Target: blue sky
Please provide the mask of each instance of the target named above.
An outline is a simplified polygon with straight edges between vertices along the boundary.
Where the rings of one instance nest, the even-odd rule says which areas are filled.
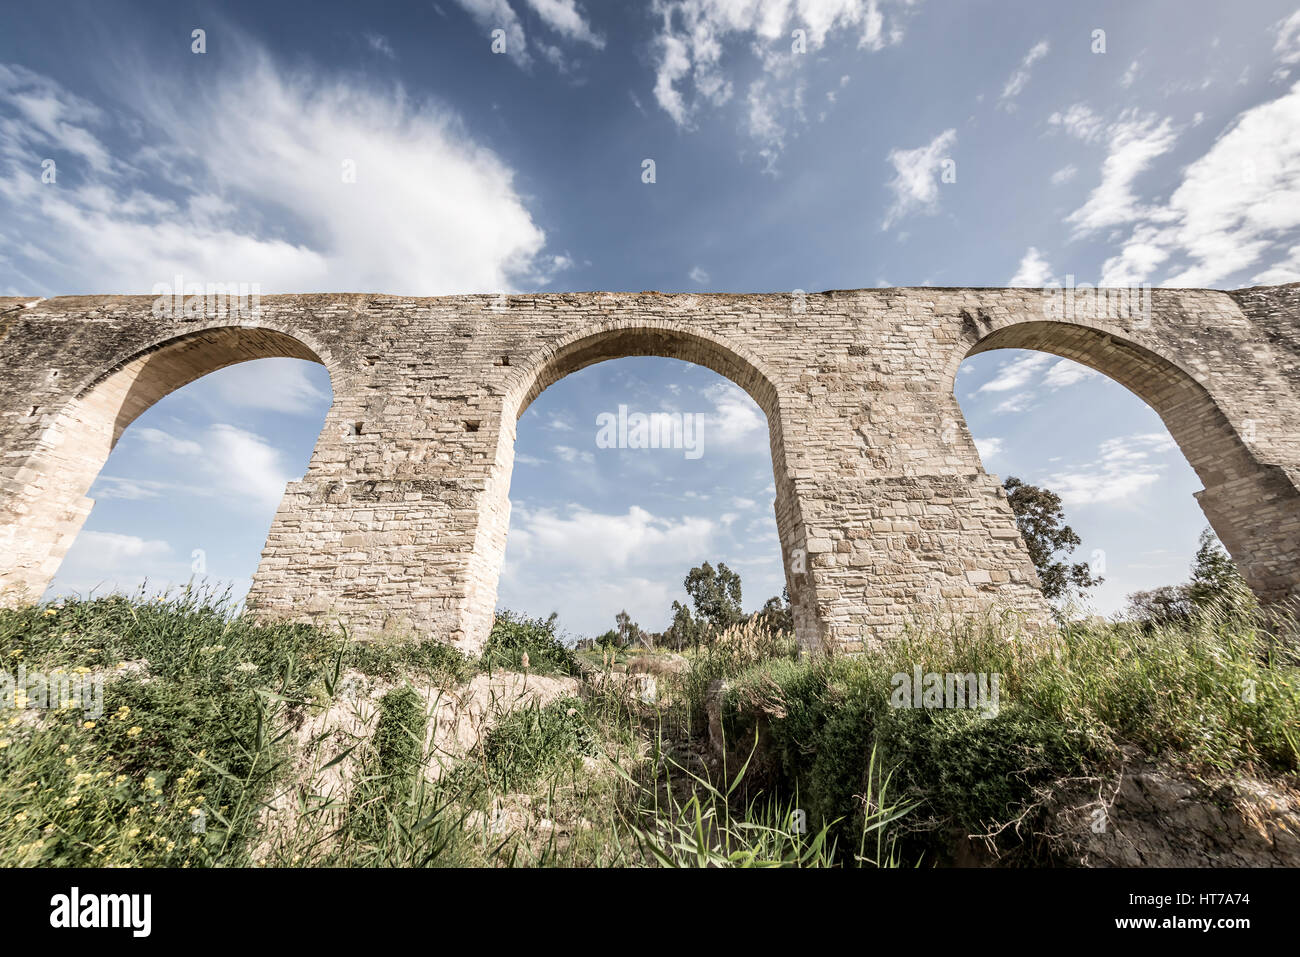
[[[903,285],[1039,285],[1053,280],[1228,287],[1300,279],[1300,19],[1295,3],[957,3],[856,0],[664,0],[643,4],[564,0],[442,0],[425,4],[49,3],[0,11],[0,292],[6,295],[143,292],[172,279],[259,282],[262,292],[365,291],[415,294],[563,290],[780,291]],[[544,614],[555,608],[573,632],[602,630],[624,606],[647,627],[662,627],[688,566],[709,557],[741,568],[749,608],[781,590],[763,417],[742,392],[706,370],[667,360],[631,359],[591,367],[550,387],[521,420],[502,604]],[[330,399],[325,370],[288,359],[217,372],[160,402],[128,429],[91,493],[98,503],[54,585],[57,591],[186,580],[199,557],[207,575],[245,590],[284,482],[302,473]],[[970,358],[958,378],[957,394],[990,472],[1019,475],[1059,491],[1084,542],[1078,557],[1104,563],[1107,582],[1093,597],[1099,611],[1118,610],[1127,591],[1182,580],[1204,519],[1191,496],[1200,486],[1154,413],[1115,383],[1052,357],[1007,351]],[[703,413],[711,424],[706,455],[597,449],[594,416],[618,407]],[[42,161],[54,160],[57,181],[42,183]],[[206,53],[193,53],[192,30],[203,29]],[[642,182],[643,160],[655,160],[655,183]]]

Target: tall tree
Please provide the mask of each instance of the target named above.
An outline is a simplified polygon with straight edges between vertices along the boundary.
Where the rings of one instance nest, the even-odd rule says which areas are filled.
[[[673,619],[665,634],[666,643],[677,651],[689,646],[698,646],[701,633],[700,623],[693,617],[690,608],[675,600],[672,605],[673,611]]]
[[[1214,604],[1226,604],[1236,608],[1243,608],[1251,602],[1250,592],[1241,574],[1209,526],[1200,535],[1198,548],[1191,567],[1191,577],[1186,587],[1193,603],[1200,608]]]
[[[1082,540],[1065,522],[1060,496],[1050,490],[1030,485],[1011,475],[1004,483],[1009,502],[1031,558],[1039,576],[1045,597],[1052,600],[1066,597],[1073,591],[1083,592],[1102,583],[1103,579],[1093,575],[1087,562],[1070,563],[1066,560]]]
[[[1213,530],[1206,525],[1196,549],[1196,558],[1192,558],[1192,580],[1186,584],[1191,591],[1192,601],[1202,605],[1215,599],[1229,596],[1245,584],[1242,576],[1221,544]]]
[[[1190,598],[1188,585],[1162,585],[1152,590],[1131,592],[1127,597],[1127,614],[1129,619],[1156,625],[1183,622],[1190,618],[1196,606]]]
[[[774,596],[768,599],[756,616],[762,619],[772,628],[779,631],[793,631],[794,626],[792,610],[787,589],[783,589],[782,596]]]
[[[632,620],[626,610],[622,610],[616,616],[616,630],[618,637],[618,642],[621,647],[626,647],[643,642],[645,634],[642,628]]]
[[[706,561],[704,564],[691,569],[684,582],[685,588],[693,602],[696,615],[706,623],[717,628],[725,628],[741,619],[741,583],[740,576],[728,568],[725,563],[719,563],[716,570]]]

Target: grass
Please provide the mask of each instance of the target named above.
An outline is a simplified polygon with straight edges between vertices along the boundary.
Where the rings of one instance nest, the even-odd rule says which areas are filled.
[[[581,701],[575,698],[564,698],[542,707],[532,706],[509,714],[489,731],[482,749],[482,766],[488,782],[504,792],[518,791],[533,786],[538,779],[564,762],[599,753],[597,733],[589,724]]]
[[[1294,778],[1300,770],[1295,729],[1300,727],[1300,675],[1294,635],[1268,626],[1255,615],[1209,609],[1184,625],[1147,627],[1124,623],[1073,624],[1038,639],[1008,637],[1007,623],[991,619],[919,627],[874,656],[819,659],[803,663],[763,662],[734,677],[725,697],[726,722],[732,736],[752,735],[759,729],[770,738],[776,787],[800,788],[816,821],[839,818],[861,788],[873,754],[894,770],[900,795],[920,803],[910,820],[907,853],[942,857],[952,831],[987,834],[1032,806],[1041,787],[1061,779],[1114,772],[1130,748],[1198,775],[1239,773]],[[911,677],[917,665],[923,672],[1000,675],[999,708],[992,718],[970,709],[893,707],[894,674]]]
[[[0,612],[0,659],[11,674],[21,662],[29,673],[62,671],[90,675],[125,674],[104,684],[102,715],[91,721],[79,707],[47,711],[38,725],[27,722],[30,710],[0,719],[0,859],[13,864],[68,866],[194,866],[246,863],[246,849],[257,828],[258,802],[286,757],[280,717],[288,705],[311,697],[319,669],[339,653],[339,641],[302,625],[256,626],[209,597],[187,592],[168,601],[133,601],[121,596]],[[147,674],[119,666],[148,660]]]
[[[546,620],[501,614],[479,661],[435,641],[364,643],[306,626],[255,623],[218,597],[185,591],[160,601],[111,597],[0,611],[1,668],[107,677],[100,716],[71,707],[0,714],[0,866],[83,866],[889,866],[942,861],[950,834],[989,831],[1022,813],[1055,780],[1113,770],[1132,748],[1198,774],[1298,775],[1300,696],[1294,638],[1245,612],[1213,611],[1180,626],[1070,625],[1033,641],[997,619],[923,622],[877,655],[800,660],[791,636],[749,622],[686,654],[686,672],[658,676],[658,701],[643,701],[631,680],[607,667],[582,693],[500,714],[480,742],[446,770],[430,744],[438,738],[437,689],[456,694],[479,673],[507,669],[563,677],[578,674],[577,661]],[[964,710],[890,707],[894,674],[922,671],[999,674],[1000,706],[995,718]],[[710,765],[706,745],[709,691],[725,681],[723,729],[733,745],[720,769]],[[315,718],[342,709],[352,719],[317,729]]]

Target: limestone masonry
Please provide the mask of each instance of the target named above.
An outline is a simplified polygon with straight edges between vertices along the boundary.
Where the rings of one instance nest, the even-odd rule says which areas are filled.
[[[114,444],[134,418],[164,395],[217,368],[255,358],[283,356],[320,361],[330,372],[335,397],[304,478],[288,485],[270,530],[248,602],[263,617],[345,623],[355,632],[430,633],[472,650],[490,629],[507,532],[516,420],[546,386],[591,363],[631,355],[667,356],[704,365],[744,387],[767,415],[775,481],[775,514],[799,638],[806,647],[857,650],[895,634],[921,607],[963,612],[1003,606],[1042,620],[1047,606],[998,480],[984,471],[953,392],[958,365],[970,354],[1001,348],[1039,349],[1089,365],[1134,391],[1159,413],[1205,487],[1197,496],[1208,519],[1262,600],[1300,599],[1300,284],[1232,291],[1160,289],[1149,292],[1149,309],[1099,309],[1033,289],[922,288],[732,295],[600,293],[422,298],[352,294],[263,296],[255,318],[225,315],[157,316],[152,296],[63,297],[49,300],[0,299],[0,590],[9,603],[40,597],[92,507],[87,492]]]

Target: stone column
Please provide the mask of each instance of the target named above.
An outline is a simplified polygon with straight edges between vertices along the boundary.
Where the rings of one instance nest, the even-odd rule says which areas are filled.
[[[310,621],[324,627],[344,626],[353,634],[411,639],[433,636],[468,652],[478,652],[491,629],[497,585],[492,548],[503,551],[508,518],[508,465],[504,485],[495,482],[487,454],[500,434],[499,402],[458,395],[414,397],[408,384],[369,399],[356,387],[336,399],[305,477],[289,485],[274,520],[247,600],[250,610],[269,619]],[[482,519],[501,512],[486,531]]]
[[[945,350],[937,346],[933,357],[912,348],[892,363],[883,361],[888,332],[859,355],[851,349],[839,351],[843,359],[821,358],[817,375],[808,374],[785,396],[791,412],[785,438],[791,474],[790,503],[799,518],[788,540],[807,554],[792,556],[782,534],[789,575],[808,605],[795,611],[805,646],[814,635],[819,649],[855,653],[883,644],[911,625],[927,618],[1013,612],[1031,629],[1050,619],[1036,574],[998,478],[985,473],[954,394],[935,386],[944,379],[932,371]],[[801,579],[792,558],[806,562],[806,575]]]

